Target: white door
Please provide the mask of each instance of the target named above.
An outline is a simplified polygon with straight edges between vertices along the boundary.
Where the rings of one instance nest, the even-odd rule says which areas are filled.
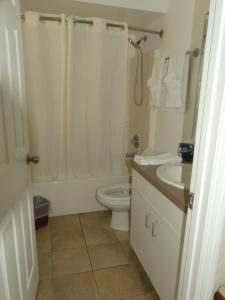
[[[225,8],[225,0],[210,0],[209,20],[206,41],[205,55],[204,59],[197,127],[196,135],[195,152],[191,184],[190,190],[195,194],[193,211],[188,210],[181,271],[178,300],[209,300],[213,299],[215,290],[214,282],[216,277],[216,272],[223,232],[225,216],[225,154],[225,88]],[[224,284],[224,275],[221,279],[220,285]],[[224,252],[222,255],[224,261]]]
[[[27,148],[24,95],[24,80],[21,44],[20,13],[19,0],[1,0],[0,3],[0,299],[3,300],[30,300],[34,299],[38,282],[38,272],[36,248],[35,235],[33,219],[33,211],[32,198],[29,189],[29,171],[26,161]]]

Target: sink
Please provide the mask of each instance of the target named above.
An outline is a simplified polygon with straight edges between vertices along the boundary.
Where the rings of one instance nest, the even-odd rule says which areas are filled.
[[[168,184],[176,187],[180,189],[189,189],[190,185],[191,174],[192,166],[191,164],[165,164],[160,166],[159,166],[156,171],[157,177],[164,182]]]

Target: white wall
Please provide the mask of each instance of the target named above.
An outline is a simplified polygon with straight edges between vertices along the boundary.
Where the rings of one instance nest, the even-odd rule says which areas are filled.
[[[134,9],[149,11],[159,12],[166,13],[168,9],[168,4],[169,0],[121,0],[77,0],[77,2],[92,3],[112,6],[129,8]]]
[[[187,97],[187,110],[184,115],[183,132],[183,141],[194,143],[195,137],[195,133],[197,117],[198,105],[199,99],[197,99],[197,92],[199,76],[199,71],[201,58],[201,54],[196,58],[191,56],[190,69],[190,75],[188,92]],[[209,10],[209,4],[210,0],[196,0],[196,1],[193,26],[192,30],[192,34],[191,49],[199,48],[200,49],[202,45],[205,17],[206,14]]]
[[[128,74],[128,92],[127,127],[128,136],[127,143],[127,152],[134,152],[142,153],[144,149],[148,146],[149,125],[150,113],[150,109],[148,99],[149,95],[148,90],[146,83],[151,74],[152,69],[154,49],[159,48],[160,42],[160,38],[149,34],[147,37],[147,41],[142,43],[143,57],[143,103],[141,106],[137,106],[134,102],[134,93],[135,79],[137,58],[136,54],[137,54],[136,50],[130,44],[129,47]],[[144,33],[140,32],[129,32],[129,36],[135,41],[139,39],[145,35]],[[140,139],[140,144],[137,150],[131,143],[132,137],[137,134]],[[139,79],[136,88],[137,93],[139,96],[141,91],[140,78],[140,74]],[[130,172],[131,168],[130,160],[127,160],[127,165]]]
[[[105,5],[95,4],[94,1],[91,3],[86,3],[86,1],[60,0],[21,0],[21,7],[22,11],[30,11],[28,10],[57,14],[64,13],[68,15],[72,15],[71,14],[84,17],[96,17],[114,20],[115,21],[123,21],[128,22],[129,25],[144,27],[151,29],[161,30],[161,18],[164,14],[148,11],[143,8],[143,10],[133,9],[124,7],[120,7]],[[103,2],[109,2],[108,0]],[[135,1],[138,3],[140,1]]]
[[[161,41],[161,45],[160,47],[162,55],[169,55],[175,51],[184,51],[189,50],[191,46],[192,30],[193,18],[194,16],[195,0],[172,0],[169,5],[168,12],[165,16],[164,21],[164,35]],[[162,152],[169,151],[175,153],[177,152],[178,143],[182,141],[184,114],[179,112],[163,112],[153,109],[151,111],[151,117],[149,135],[149,146],[156,152]]]

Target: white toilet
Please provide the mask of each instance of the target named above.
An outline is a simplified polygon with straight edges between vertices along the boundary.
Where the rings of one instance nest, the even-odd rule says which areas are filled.
[[[125,231],[129,231],[129,219],[130,201],[130,197],[131,185],[129,184],[115,184],[111,185],[103,186],[96,191],[96,198],[98,202],[107,208],[112,209],[111,227],[118,230]]]

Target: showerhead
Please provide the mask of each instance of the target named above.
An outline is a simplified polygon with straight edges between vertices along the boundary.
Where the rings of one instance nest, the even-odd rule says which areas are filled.
[[[130,38],[128,38],[128,41],[134,48],[139,49],[140,49],[140,45],[142,41],[146,42],[147,40],[147,36],[145,36],[141,38],[136,42],[135,42]]]
[[[136,42],[135,42],[130,38],[128,38],[128,42],[135,48],[137,48]]]
[[[145,36],[141,38],[135,43],[139,46],[141,45],[139,44],[143,41],[146,42],[147,40],[147,36]]]

